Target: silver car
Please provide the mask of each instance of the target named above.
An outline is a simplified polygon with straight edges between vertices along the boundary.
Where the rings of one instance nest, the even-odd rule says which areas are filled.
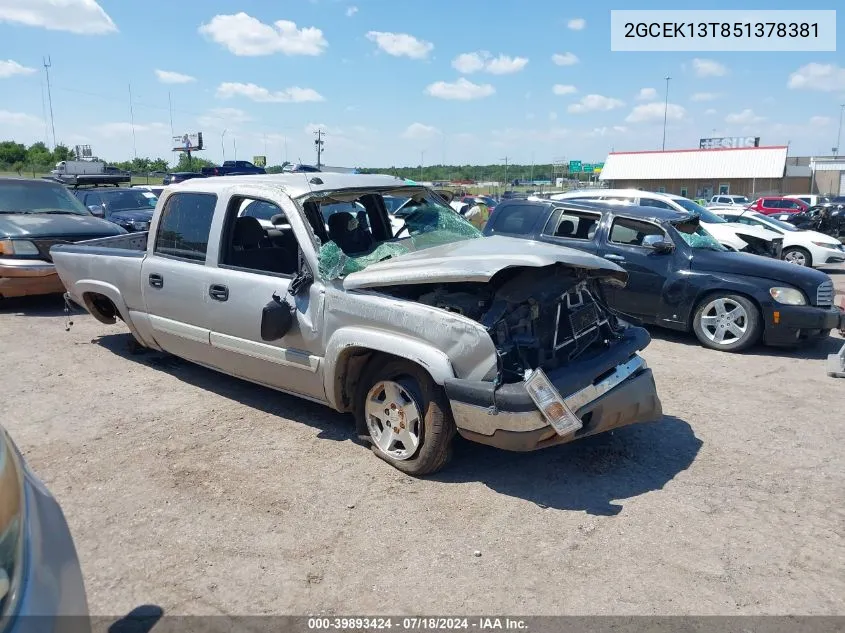
[[[73,541],[61,508],[43,484],[29,468],[5,430],[0,425],[0,632],[21,633],[32,631],[72,631],[76,633],[87,633],[90,629],[86,596],[80,567]]]

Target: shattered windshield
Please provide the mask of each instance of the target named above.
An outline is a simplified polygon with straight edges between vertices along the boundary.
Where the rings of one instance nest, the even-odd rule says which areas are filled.
[[[314,231],[321,242],[318,257],[320,274],[326,279],[336,279],[361,270],[374,263],[409,253],[463,240],[480,238],[483,234],[438,197],[420,187],[404,187],[398,192],[333,192],[316,201],[321,212],[318,216],[306,213]],[[391,223],[387,217],[381,220],[382,208],[390,209],[389,198],[404,198],[405,202],[398,222]],[[320,219],[324,222],[324,226],[314,226]],[[306,200],[304,207],[312,202]]]
[[[691,248],[696,249],[719,251],[728,251],[717,240],[700,225],[696,217],[687,221],[672,224],[680,236]]]

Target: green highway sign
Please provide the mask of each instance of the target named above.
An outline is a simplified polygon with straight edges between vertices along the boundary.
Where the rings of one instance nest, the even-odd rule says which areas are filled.
[[[592,173],[593,171],[594,165],[589,163],[584,163],[582,166],[582,171],[585,173]]]
[[[581,161],[569,161],[569,173],[580,173],[582,170],[582,165]]]
[[[604,163],[602,162],[603,163],[598,163],[594,165],[594,169],[593,170],[594,172],[598,172],[602,171],[603,167],[604,167]]]

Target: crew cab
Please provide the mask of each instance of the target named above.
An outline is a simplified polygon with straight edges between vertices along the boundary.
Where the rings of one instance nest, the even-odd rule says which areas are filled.
[[[19,178],[0,178],[0,299],[5,298],[65,292],[48,252],[53,244],[124,234],[125,230],[117,225],[95,217],[60,182]]]
[[[602,201],[614,203],[674,210],[683,213],[693,213],[697,215],[702,226],[723,246],[731,250],[778,258],[781,256],[782,237],[776,233],[762,228],[728,222],[710,210],[686,198],[668,193],[650,192],[632,189],[595,189],[574,191],[552,196],[552,200],[575,200]]]
[[[221,166],[205,167],[201,168],[201,173],[206,176],[242,175],[257,174],[266,174],[264,167],[259,167],[248,161],[231,160],[233,161],[224,161]]]
[[[484,229],[485,236],[504,235],[580,249],[618,264],[629,273],[627,286],[606,289],[610,308],[653,325],[693,332],[704,346],[722,351],[738,351],[749,348],[760,340],[772,345],[791,345],[828,336],[831,329],[843,327],[842,314],[833,304],[834,289],[831,279],[822,272],[755,255],[728,251],[703,227],[697,214],[661,208],[566,200],[562,201],[512,201],[500,203]]]
[[[650,340],[646,330],[623,323],[603,307],[601,279],[623,285],[627,273],[609,260],[578,251],[505,237],[486,238],[431,191],[391,176],[306,173],[200,179],[166,189],[156,208],[149,233],[54,247],[53,254],[70,299],[105,324],[121,319],[140,345],[168,352],[219,371],[354,413],[359,436],[370,443],[378,456],[404,472],[422,476],[445,465],[455,432],[475,441],[510,450],[534,450],[662,416],[652,374],[638,353]],[[384,203],[384,196],[412,197],[417,207],[394,233]],[[255,201],[275,207],[271,230],[247,212]]]

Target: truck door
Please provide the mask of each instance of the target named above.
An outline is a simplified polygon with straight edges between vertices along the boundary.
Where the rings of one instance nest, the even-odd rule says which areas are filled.
[[[308,233],[301,215],[290,199],[274,193],[263,198],[256,197],[253,189],[236,190],[227,203],[220,230],[222,237],[210,258],[210,274],[205,280],[204,295],[209,298],[208,323],[211,344],[217,362],[228,373],[269,386],[322,401],[326,398],[323,377],[323,344],[322,315],[325,289],[319,280],[304,284],[298,293],[289,292],[299,273],[311,269],[300,246],[303,242],[313,252]],[[263,340],[261,334],[262,315],[266,305],[275,303],[274,296],[289,302],[292,307],[293,325],[284,336],[276,340]]]
[[[599,255],[619,265],[628,272],[629,278],[625,288],[606,287],[606,293],[611,306],[622,312],[639,317],[648,322],[659,323],[664,312],[663,289],[671,270],[673,259],[672,253],[659,253],[649,246],[644,245],[645,238],[650,235],[659,235],[665,240],[671,240],[659,225],[651,222],[614,214],[610,219],[605,239],[601,241]]]
[[[217,197],[215,194],[180,192],[170,194],[150,231],[155,237],[143,262],[141,283],[144,300],[154,338],[166,351],[202,364],[214,366],[210,341],[210,333],[206,323],[206,313],[211,302],[207,292],[212,270],[206,266],[206,256]]]

